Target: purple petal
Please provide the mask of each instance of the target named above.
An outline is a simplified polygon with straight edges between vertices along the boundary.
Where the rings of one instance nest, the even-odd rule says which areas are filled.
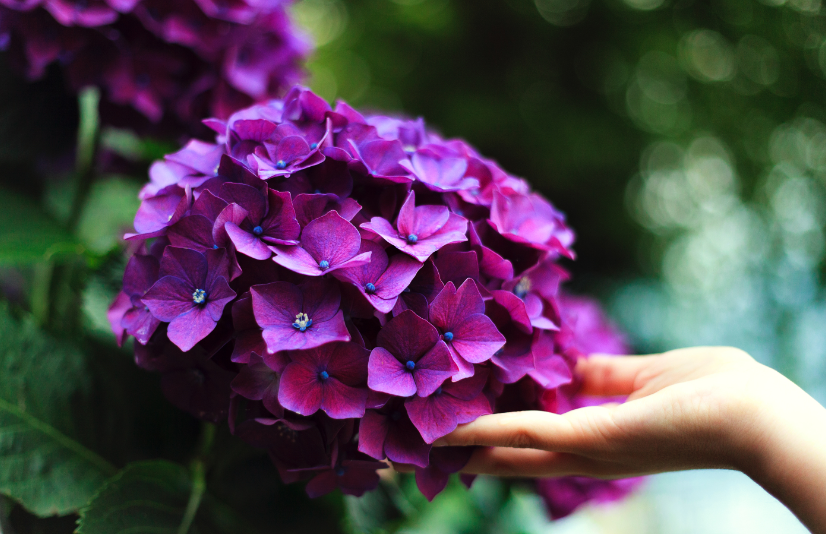
[[[492,357],[494,353],[505,345],[506,339],[498,330],[489,317],[482,314],[473,314],[465,318],[452,332],[454,336],[449,345],[466,361],[477,364],[486,361]]]
[[[430,503],[440,493],[445,489],[449,480],[449,475],[432,465],[423,468],[417,468],[415,472],[415,478],[418,489]]]
[[[229,203],[234,203],[242,207],[247,211],[251,223],[256,224],[264,218],[267,210],[267,200],[260,190],[248,185],[235,183],[226,183],[221,188],[221,197]]]
[[[226,222],[224,226],[226,233],[238,252],[257,260],[267,260],[272,256],[272,252],[270,248],[257,237],[251,233],[244,230],[232,222]]]
[[[375,410],[367,410],[359,423],[359,427],[358,450],[378,460],[385,459],[384,448],[384,443],[390,428],[389,422],[389,418],[381,414]]]
[[[368,365],[368,386],[373,390],[403,397],[409,397],[416,393],[417,387],[412,374],[406,369],[404,365],[389,352],[381,347],[376,347],[371,352]]]
[[[438,342],[439,336],[435,328],[428,322],[411,311],[405,311],[394,318],[383,327],[377,337],[377,345],[387,350],[402,362],[410,360],[416,362]]]
[[[164,251],[160,264],[159,275],[162,277],[171,275],[186,281],[195,289],[204,287],[208,271],[208,266],[206,258],[203,254],[191,249],[168,246]]]
[[[290,327],[296,315],[302,311],[303,305],[303,295],[300,289],[293,284],[286,282],[271,282],[273,283],[252,286],[250,289],[253,305],[254,314],[256,322],[263,328],[286,325]]]
[[[157,258],[147,255],[134,255],[129,261],[125,270],[123,280],[123,292],[129,296],[136,295],[142,295],[158,280],[159,268],[159,262]]]
[[[335,378],[330,378],[323,384],[323,398],[321,407],[331,418],[336,419],[361,418],[365,415],[365,407],[368,394],[368,390],[361,388],[357,388],[346,385]]]
[[[417,389],[417,394],[421,397],[427,396],[434,392],[445,380],[453,376],[455,372],[449,350],[443,341],[439,341],[430,351],[417,361],[413,374]]]
[[[429,310],[431,322],[444,332],[452,331],[462,323],[463,319],[475,314],[483,314],[485,310],[485,305],[474,281],[468,280],[457,290],[452,282],[448,282],[439,294],[430,305]]]
[[[315,372],[304,366],[294,362],[288,365],[282,373],[278,396],[279,403],[286,409],[293,411],[301,415],[308,416],[313,414],[321,408],[324,388],[319,379],[318,372]]]
[[[332,211],[309,223],[304,229],[301,236],[301,245],[318,262],[325,260],[332,266],[340,264],[358,255],[361,242],[360,234],[354,226],[345,220],[336,211]]]
[[[168,338],[183,351],[187,352],[210,333],[215,327],[217,323],[205,309],[197,306],[192,308],[187,312],[176,317],[170,323],[167,332]]]
[[[456,417],[456,400],[446,394],[437,394],[429,397],[415,397],[405,402],[405,408],[412,422],[419,431],[426,443],[431,443],[453,431],[458,425]]]
[[[152,286],[142,299],[143,303],[147,306],[155,317],[162,321],[168,322],[187,312],[197,305],[193,302],[193,292],[197,289],[187,281],[174,276],[165,276]]]
[[[263,232],[262,239],[273,244],[293,244],[297,243],[301,229],[297,219],[291,198],[289,193],[281,192],[270,189],[267,196],[268,208],[267,215],[261,222]]]

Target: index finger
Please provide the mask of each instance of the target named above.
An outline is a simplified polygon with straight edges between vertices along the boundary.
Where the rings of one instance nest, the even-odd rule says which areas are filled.
[[[604,396],[627,396],[634,392],[639,386],[640,373],[650,365],[656,356],[623,356],[595,354],[581,359],[577,363],[575,370],[582,380],[582,388],[580,392],[585,395]]]

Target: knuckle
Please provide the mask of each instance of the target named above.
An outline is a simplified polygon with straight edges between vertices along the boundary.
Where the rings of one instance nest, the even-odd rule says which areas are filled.
[[[537,439],[535,431],[531,428],[521,425],[517,426],[519,427],[514,428],[510,434],[508,442],[508,446],[514,448],[534,448],[538,440]]]

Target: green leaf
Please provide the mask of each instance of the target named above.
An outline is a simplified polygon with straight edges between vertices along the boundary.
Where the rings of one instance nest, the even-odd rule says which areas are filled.
[[[0,492],[18,501],[32,513],[42,516],[74,512],[85,504],[109,476],[117,471],[111,464],[84,445],[80,438],[87,422],[71,416],[73,407],[76,412],[92,411],[95,407],[88,401],[89,377],[82,355],[68,344],[56,341],[38,329],[31,320],[15,321],[4,306],[0,306],[0,433]]]
[[[83,248],[62,225],[51,218],[38,204],[28,197],[0,188],[0,265],[18,265],[35,263],[62,255],[83,253]]]
[[[138,182],[129,180],[123,177],[112,176],[105,179],[99,180],[93,184],[77,227],[77,234],[79,238],[89,251],[99,254],[104,254],[121,243],[121,239],[124,233],[133,231],[132,224],[136,212],[140,204],[138,193],[141,187]]]
[[[76,534],[163,533],[176,534],[187,531],[194,517],[190,497],[195,494],[189,471],[181,465],[161,460],[132,463],[106,483],[106,484],[81,512]]]

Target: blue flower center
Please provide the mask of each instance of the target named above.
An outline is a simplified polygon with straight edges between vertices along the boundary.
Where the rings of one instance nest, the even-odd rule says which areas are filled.
[[[319,263],[319,267],[323,270],[325,270],[329,268],[330,264],[327,260],[321,260]]]
[[[253,228],[253,234],[258,237],[259,235],[260,237],[263,233],[263,229],[261,226],[257,226]]]
[[[313,321],[308,317],[306,313],[300,313],[296,315],[296,321],[291,325],[295,328],[302,332],[304,332],[312,325]]]
[[[318,147],[318,143],[314,143],[316,142],[310,144],[310,149],[316,149]]]
[[[445,341],[449,341],[448,342],[453,340],[454,336],[452,332],[445,332],[443,336]]]
[[[325,380],[329,379],[329,374],[326,370],[319,372],[319,378],[323,381],[327,381]]]
[[[408,360],[405,364],[406,369],[410,371],[413,371],[415,368],[415,362],[411,361],[413,360]]]
[[[367,283],[365,286],[365,291],[369,294],[371,294],[375,292],[376,290],[376,286],[372,283]]]
[[[217,244],[214,244],[213,247],[213,249],[217,249],[219,248]]]
[[[436,395],[440,395],[442,392],[442,388],[441,386],[437,388],[434,393]]]
[[[414,234],[409,234],[407,237],[407,241],[412,244],[417,242],[418,240],[418,236]]]
[[[527,277],[523,277],[515,287],[513,291],[515,295],[522,299],[524,299],[527,294],[531,289],[531,280]]]
[[[286,168],[287,164],[284,160],[280,160],[275,164],[276,169],[282,170]]]
[[[335,474],[340,477],[344,475],[345,473],[345,468],[341,467],[339,467],[335,470]]]
[[[197,289],[192,293],[193,302],[196,304],[203,304],[206,300],[207,295],[205,290],[201,289]]]

